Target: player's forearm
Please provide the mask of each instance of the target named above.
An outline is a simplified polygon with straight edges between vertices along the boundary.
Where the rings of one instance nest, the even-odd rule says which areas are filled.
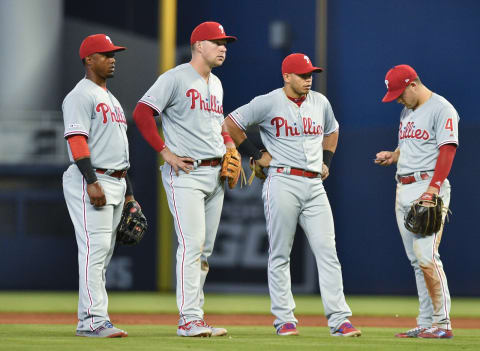
[[[133,113],[133,118],[138,128],[142,135],[145,139],[157,152],[161,152],[166,146],[163,140],[160,136],[158,132],[154,117],[154,110],[145,104],[141,103],[138,103]]]
[[[244,131],[239,128],[232,120],[230,117],[226,117],[224,121],[222,128],[222,129],[225,128],[225,131],[229,133],[230,136],[233,140],[236,146],[238,147],[247,137]]]
[[[392,152],[392,159],[393,163],[397,163],[399,159],[400,153],[400,148],[399,150],[398,146],[396,150]]]
[[[333,153],[334,153],[337,147],[339,135],[338,129],[337,131],[329,135],[324,137],[323,144],[322,143],[323,149],[323,150],[327,150],[332,152]]]

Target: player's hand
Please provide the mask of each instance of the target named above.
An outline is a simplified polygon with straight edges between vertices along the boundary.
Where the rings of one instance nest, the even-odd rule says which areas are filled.
[[[375,158],[374,163],[383,166],[389,166],[397,161],[395,158],[395,153],[390,151],[382,151],[378,153],[377,153]]]
[[[262,157],[259,159],[255,161],[258,165],[264,168],[269,167],[271,162],[272,158],[271,154],[267,151],[263,151],[265,152],[262,152]]]
[[[87,193],[90,199],[90,203],[96,207],[101,207],[105,205],[106,203],[106,199],[105,194],[103,188],[100,183],[97,181],[91,184],[87,184]]]
[[[329,175],[329,170],[328,165],[327,167],[325,163],[322,164],[321,179],[322,181],[326,179]]]
[[[179,169],[183,170],[187,174],[194,169],[193,165],[194,161],[191,157],[180,157],[171,152],[166,146],[160,153],[165,162],[172,166],[177,176],[179,175]]]

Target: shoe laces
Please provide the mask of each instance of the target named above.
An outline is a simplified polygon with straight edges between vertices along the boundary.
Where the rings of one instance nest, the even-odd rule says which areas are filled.
[[[432,334],[439,330],[439,328],[435,326],[430,328],[426,330],[425,329],[425,333],[432,333]]]
[[[411,329],[406,332],[408,333],[412,333],[418,331],[420,331],[425,329],[427,329],[419,326],[416,327]],[[432,329],[431,327],[430,329]]]
[[[195,326],[206,327],[208,328],[209,327],[205,322],[204,320],[194,320],[196,321],[192,321],[191,323],[197,325]]]

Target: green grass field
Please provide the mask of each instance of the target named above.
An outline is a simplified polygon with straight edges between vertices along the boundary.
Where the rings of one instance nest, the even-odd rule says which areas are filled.
[[[121,339],[100,339],[80,338],[74,336],[75,325],[60,325],[0,324],[0,350],[86,350],[172,350],[290,350],[419,350],[480,350],[480,329],[454,329],[455,337],[450,340],[400,339],[392,337],[399,329],[385,328],[362,328],[363,334],[361,338],[346,338],[330,337],[327,327],[301,327],[299,337],[280,337],[275,335],[272,327],[263,327],[223,326],[228,328],[230,336],[215,338],[182,338],[175,336],[175,328],[171,326],[141,325],[117,325],[129,331],[129,337]],[[0,312],[51,312],[76,313],[77,294],[73,292],[0,292]],[[149,314],[164,313],[177,313],[174,295],[153,293],[125,293],[111,292],[110,297],[110,313],[145,313]],[[384,316],[416,316],[418,308],[416,297],[374,296],[348,296],[347,300],[355,315]],[[206,296],[205,313],[234,314],[269,314],[269,297],[264,295],[218,295],[210,294]],[[480,299],[468,298],[454,298],[452,302],[452,317],[480,318]],[[297,315],[323,315],[322,301],[318,296],[296,296]]]

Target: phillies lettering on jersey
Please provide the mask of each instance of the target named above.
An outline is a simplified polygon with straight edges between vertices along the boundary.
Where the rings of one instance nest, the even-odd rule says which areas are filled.
[[[237,109],[229,115],[238,126],[244,130],[251,125],[259,125],[262,141],[272,157],[271,166],[276,167],[291,167],[304,169],[315,172],[321,172],[323,160],[323,150],[322,145],[323,137],[336,131],[339,127],[327,98],[318,92],[310,91],[307,95],[305,100],[300,107],[286,96],[283,89],[277,89],[269,93],[255,98],[248,104]]]
[[[274,117],[270,123],[276,127],[276,136],[278,137],[282,134],[282,130],[284,136],[297,136],[301,135],[295,123],[293,127],[288,125],[287,119],[280,117]],[[309,117],[302,117],[303,125],[303,134],[306,135],[319,135],[319,136],[323,135],[323,127],[320,125],[315,126],[315,122]]]
[[[113,112],[108,104],[102,102],[97,105],[95,110],[98,112],[102,111],[103,117],[103,123],[105,124],[109,120],[108,116],[110,115],[110,118],[111,122],[115,122],[127,124],[127,122],[122,109],[118,106],[114,107],[116,112],[117,113]]]
[[[201,93],[199,92],[195,89],[189,89],[186,93],[186,97],[191,97],[191,104],[190,109],[195,109],[197,105],[197,99],[198,101],[198,105],[200,109],[201,110],[210,111],[208,112],[213,111],[220,114],[223,114],[223,107],[224,106],[220,105],[217,106],[217,99],[215,95],[211,95],[210,102],[208,101],[203,100],[202,97]]]
[[[223,90],[220,80],[211,72],[207,83],[190,64],[186,63],[178,66],[161,75],[140,100],[140,102],[150,106],[161,115],[163,132],[166,144],[173,153],[180,156],[187,156],[197,160],[224,157],[225,147],[221,133],[221,124],[224,118],[223,113]]]
[[[443,97],[435,93],[433,93],[430,99],[414,111],[406,108],[403,109],[400,118],[399,135],[398,133],[399,142],[400,156],[397,165],[397,174],[403,175],[421,171],[434,170],[435,168],[440,146],[451,143],[458,145],[458,124],[459,118],[457,113],[453,106]]]
[[[129,158],[128,141],[126,133],[127,129],[127,124],[124,112],[119,102],[109,91],[105,90],[89,79],[83,78],[65,98],[62,106],[65,128],[64,138],[78,134],[88,136],[88,145],[91,155],[92,165],[96,168],[123,170],[129,168]],[[67,142],[70,160],[74,161]]]
[[[404,128],[402,123],[401,121],[400,125],[399,130],[399,139],[401,140],[407,138],[411,138],[427,140],[429,139],[430,135],[427,130],[417,129],[415,129],[415,127],[414,122],[408,122]]]

